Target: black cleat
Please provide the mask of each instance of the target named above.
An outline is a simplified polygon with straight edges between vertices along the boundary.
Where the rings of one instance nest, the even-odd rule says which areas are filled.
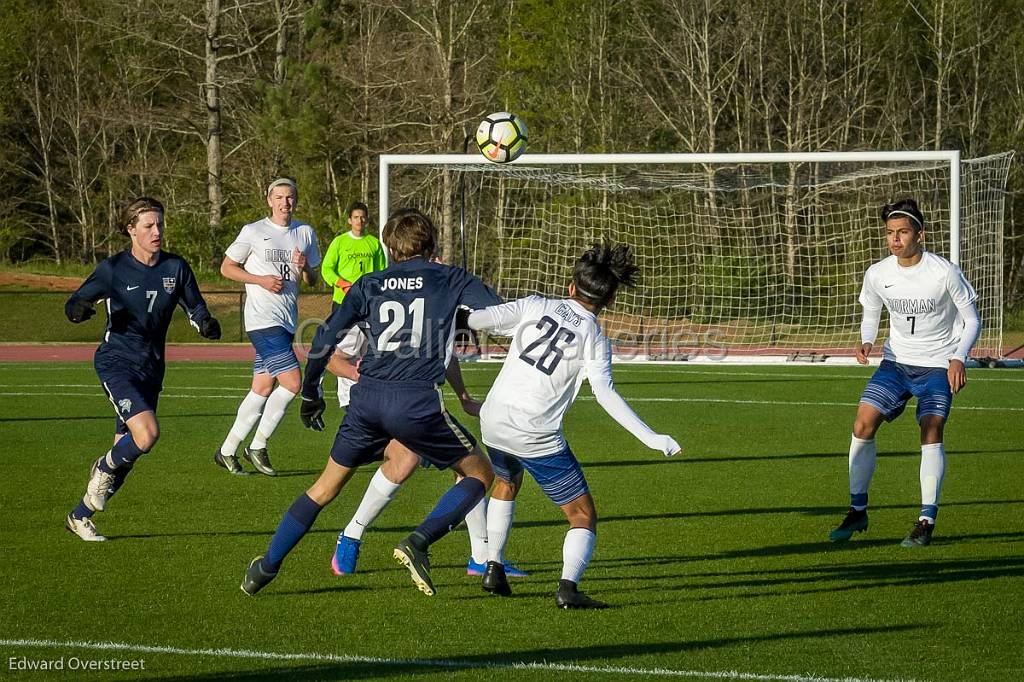
[[[934,528],[934,524],[923,519],[919,519],[907,537],[901,542],[901,546],[905,548],[925,547],[930,544]]]
[[[245,447],[243,457],[252,464],[256,470],[268,476],[277,476],[277,472],[271,465],[266,448],[253,448]]]
[[[829,540],[832,542],[844,542],[849,540],[855,532],[862,532],[868,529],[868,518],[866,510],[857,510],[850,508],[841,524],[829,533]]]
[[[429,556],[427,552],[417,549],[408,537],[395,546],[393,557],[401,564],[408,568],[414,583],[426,596],[434,596],[435,590],[429,572]]]
[[[225,469],[230,473],[236,475],[246,475],[246,472],[242,468],[236,456],[232,455],[223,455],[218,449],[214,456],[214,462],[219,466]]]
[[[277,576],[277,572],[269,573],[264,570],[262,564],[263,555],[260,555],[251,561],[240,587],[242,591],[251,596],[255,595],[268,584]]]
[[[606,603],[596,600],[577,590],[576,584],[566,580],[561,580],[556,595],[556,607],[563,609],[604,609],[610,606]]]
[[[482,589],[487,592],[504,597],[511,596],[512,592],[508,582],[503,564],[493,561],[487,561],[485,571],[482,580]]]

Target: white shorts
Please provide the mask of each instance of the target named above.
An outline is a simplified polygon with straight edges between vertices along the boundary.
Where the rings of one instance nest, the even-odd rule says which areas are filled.
[[[336,346],[336,350],[341,352],[351,357],[362,357],[365,353],[368,343],[367,335],[357,326],[353,326]],[[356,382],[348,378],[338,377],[338,387],[337,392],[340,407],[347,407],[350,401],[350,389]]]

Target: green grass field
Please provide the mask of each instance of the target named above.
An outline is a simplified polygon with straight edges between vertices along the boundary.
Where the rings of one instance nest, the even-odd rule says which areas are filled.
[[[677,678],[699,680],[1006,681],[1024,679],[1021,615],[1024,605],[1024,373],[1012,370],[972,370],[947,430],[948,468],[935,540],[930,548],[908,551],[898,545],[915,520],[919,502],[917,433],[909,415],[879,433],[880,460],[872,489],[871,528],[844,547],[825,542],[847,504],[846,453],[855,404],[870,370],[850,367],[617,366],[617,388],[654,428],[675,434],[685,451],[673,460],[642,448],[584,393],[569,415],[566,432],[587,473],[600,516],[597,551],[581,587],[615,607],[601,612],[557,611],[552,594],[560,572],[564,520],[530,480],[523,489],[509,546],[510,558],[534,574],[513,582],[514,598],[490,597],[464,571],[469,539],[462,528],[432,548],[436,597],[421,595],[391,556],[391,547],[424,516],[451,478],[435,471],[419,471],[364,540],[359,574],[339,579],[328,569],[337,531],[348,521],[373,471],[361,471],[286,562],[278,579],[256,597],[245,596],[238,587],[247,562],[262,551],[285,510],[322,469],[333,435],[302,430],[294,405],[269,447],[282,477],[230,477],[211,462],[249,382],[247,365],[179,363],[170,366],[159,411],[164,436],[96,522],[111,542],[85,544],[62,529],[63,518],[83,492],[90,464],[110,443],[114,416],[88,364],[0,364],[0,418],[3,447],[1,679],[42,679],[59,675],[12,670],[19,661],[64,660],[63,679],[223,679],[598,680]],[[144,661],[144,671],[83,673],[67,667],[78,661]],[[472,363],[464,372],[471,389],[483,396],[498,366]],[[337,427],[341,412],[330,409],[329,428]]]

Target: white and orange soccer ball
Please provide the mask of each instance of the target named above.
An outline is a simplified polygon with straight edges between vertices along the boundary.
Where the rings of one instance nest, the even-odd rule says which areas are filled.
[[[496,163],[508,163],[519,157],[526,149],[528,138],[528,131],[526,125],[516,114],[507,112],[497,112],[489,115],[482,120],[478,127],[476,134],[476,142],[482,154],[489,160]]]

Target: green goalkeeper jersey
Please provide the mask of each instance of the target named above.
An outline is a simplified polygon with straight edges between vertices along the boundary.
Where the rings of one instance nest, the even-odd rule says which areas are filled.
[[[384,269],[387,264],[382,246],[375,236],[365,233],[359,237],[354,237],[350,231],[335,238],[331,243],[322,261],[321,270],[324,281],[333,287],[333,301],[340,304],[344,298],[348,287],[366,273]]]

